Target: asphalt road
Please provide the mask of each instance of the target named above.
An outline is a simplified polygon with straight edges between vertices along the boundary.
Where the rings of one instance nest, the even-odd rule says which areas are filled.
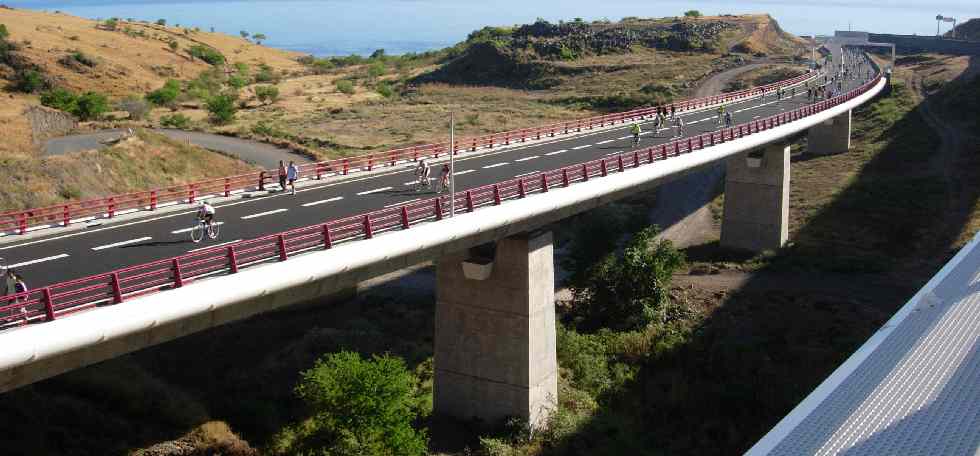
[[[184,254],[190,251],[319,223],[324,221],[363,213],[434,195],[426,192],[417,193],[412,190],[413,174],[412,165],[406,165],[399,172],[359,177],[301,188],[295,196],[285,192],[263,197],[237,200],[217,205],[217,220],[224,222],[219,241],[192,243],[186,230],[194,225],[194,208],[76,232],[59,234],[56,229],[46,236],[0,246],[0,255],[23,275],[31,288],[106,272],[126,266]],[[457,191],[617,154],[632,149],[628,125],[620,128],[559,139],[530,146],[468,156],[458,159],[456,166]],[[807,103],[806,90],[798,90],[795,99],[777,101],[771,95],[761,104],[758,97],[728,106],[735,116],[736,124],[794,109]],[[714,113],[703,112],[685,115],[688,134],[705,133],[715,129]],[[660,131],[660,137],[652,136],[650,123],[646,123],[641,147],[670,141],[671,131]]]
[[[189,142],[200,147],[236,157],[244,161],[255,164],[267,169],[276,168],[280,159],[287,163],[291,160],[300,163],[307,163],[312,162],[308,157],[265,143],[220,135],[198,132],[169,129],[154,129],[154,131],[175,140]],[[116,129],[84,134],[74,135],[50,139],[44,143],[43,150],[46,155],[58,155],[85,150],[100,149],[107,146],[102,142],[118,138],[124,131],[120,129]]]

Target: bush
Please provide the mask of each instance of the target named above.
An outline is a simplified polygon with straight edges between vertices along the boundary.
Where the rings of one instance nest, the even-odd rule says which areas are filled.
[[[702,17],[702,13],[700,11],[696,10],[689,10],[684,13],[685,18],[686,17],[690,17],[695,18]]]
[[[220,52],[213,48],[199,44],[192,46],[188,49],[188,54],[193,57],[198,58],[212,65],[217,66],[225,63],[225,57]]]
[[[171,51],[175,52],[179,49],[179,44],[175,39],[171,39],[168,43],[168,45],[171,50]]]
[[[92,120],[100,118],[104,113],[109,111],[109,105],[108,98],[103,94],[95,92],[86,92],[78,97],[76,104],[77,106],[76,111],[72,113],[82,120]]]
[[[177,113],[179,114],[168,115],[162,116],[160,120],[161,125],[165,127],[175,128],[180,129],[187,129],[190,125],[191,119],[185,115]]]
[[[207,100],[206,107],[211,116],[212,122],[219,124],[226,124],[232,121],[237,111],[236,103],[237,97],[231,94],[224,94],[213,96]]]
[[[383,82],[379,83],[376,89],[377,93],[386,98],[390,98],[394,96],[395,92],[389,83],[383,81]]]
[[[151,103],[158,106],[171,106],[176,100],[180,93],[180,82],[173,79],[168,79],[164,86],[146,95],[146,99]]]
[[[368,70],[368,74],[370,78],[378,78],[386,73],[386,66],[381,62],[377,62],[369,66]]]
[[[90,67],[95,67],[98,63],[92,58],[82,52],[76,50],[70,54],[70,58],[83,65]]]
[[[257,33],[252,36],[256,43],[257,44],[261,45],[261,42],[267,39],[266,35],[262,33]]]
[[[103,26],[108,30],[116,30],[118,25],[118,19],[116,18],[111,18],[105,21],[104,20]]]
[[[129,113],[129,118],[132,120],[140,120],[144,119],[150,110],[150,107],[146,100],[134,97],[128,97],[118,103],[118,109]]]
[[[164,19],[158,19],[156,22],[157,25],[162,26],[166,26],[167,21]]]
[[[336,87],[338,91],[348,95],[352,95],[356,92],[353,83],[348,80],[341,80],[336,82]]]
[[[279,78],[275,73],[274,69],[268,65],[263,63],[264,64],[260,64],[259,69],[254,78],[256,83],[265,83],[278,82]]]
[[[40,101],[42,105],[70,113],[76,109],[76,102],[77,102],[75,94],[63,88],[57,88],[44,93],[40,97]]]
[[[343,352],[329,355],[317,361],[313,368],[301,374],[301,380],[295,391],[297,395],[308,407],[312,417],[305,422],[287,429],[278,436],[279,443],[274,450],[277,454],[392,454],[410,456],[427,454],[427,437],[425,432],[414,429],[411,424],[420,414],[423,402],[420,397],[416,378],[409,372],[401,359],[386,355],[363,359],[357,353]]]
[[[39,70],[32,69],[18,71],[15,76],[14,87],[17,91],[28,93],[35,93],[45,90],[51,86],[41,73]]]
[[[278,101],[279,93],[279,89],[274,86],[256,86],[255,91],[256,96],[262,103],[273,102]]]
[[[235,74],[230,76],[227,81],[228,85],[236,89],[240,89],[244,87],[248,84],[247,80],[239,75]]]
[[[0,40],[5,40],[9,38],[9,32],[5,24],[0,24]]]

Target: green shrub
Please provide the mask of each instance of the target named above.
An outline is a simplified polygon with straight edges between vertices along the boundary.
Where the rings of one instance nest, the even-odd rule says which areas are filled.
[[[414,429],[412,423],[419,416],[422,402],[418,389],[418,381],[407,369],[402,360],[388,355],[363,359],[357,353],[343,352],[329,355],[317,361],[313,368],[302,373],[296,393],[311,411],[311,419],[280,432],[273,450],[275,454],[387,455],[422,456],[427,452],[427,437],[424,431]]]
[[[279,89],[275,86],[268,85],[270,86],[256,86],[255,91],[256,97],[263,103],[271,102],[275,102],[279,97]]]
[[[198,58],[212,65],[217,66],[225,63],[225,57],[220,52],[213,48],[200,44],[192,46],[188,49],[188,54],[193,57]]]
[[[276,74],[273,68],[268,65],[263,63],[259,65],[259,70],[256,74],[254,78],[256,83],[265,83],[278,82],[279,78]]]
[[[168,79],[163,87],[147,94],[146,99],[151,103],[158,106],[170,106],[175,102],[180,93],[180,82],[173,79]]]
[[[70,113],[76,109],[77,101],[75,94],[68,90],[61,88],[56,88],[40,95],[40,101],[42,105]]]
[[[243,62],[238,62],[233,65],[237,74],[237,75],[243,78],[248,78],[250,73],[250,69],[249,65]]]
[[[78,97],[76,104],[77,108],[74,114],[82,120],[94,120],[99,118],[105,113],[109,111],[109,102],[107,97],[103,94],[95,92],[86,92]]]
[[[381,62],[377,62],[369,66],[368,70],[368,74],[370,78],[377,78],[385,74],[387,70],[385,65]]]
[[[175,52],[179,49],[179,44],[175,39],[171,39],[168,43],[168,45],[171,50],[171,51]]]
[[[0,24],[0,40],[5,40],[9,38],[9,32],[5,24]]]
[[[166,20],[161,18],[156,21],[156,24],[160,26],[166,26],[167,21]]]
[[[18,91],[28,93],[35,93],[45,90],[51,86],[41,73],[41,72],[35,69],[19,70],[15,75],[14,88]]]
[[[684,17],[688,17],[697,18],[702,16],[701,12],[697,10],[689,10],[684,13]]]
[[[103,25],[106,29],[115,31],[118,25],[118,19],[116,18],[111,18],[105,21],[104,21]]]
[[[92,58],[82,52],[76,50],[70,54],[70,58],[83,65],[90,67],[95,67],[98,63]]]
[[[383,81],[377,85],[376,91],[381,95],[386,98],[390,98],[394,96],[395,92],[389,83]]]
[[[236,103],[237,97],[231,94],[226,94],[215,95],[208,99],[206,103],[206,107],[211,117],[212,122],[219,124],[226,124],[232,121],[237,111]]]
[[[349,80],[341,80],[336,82],[336,87],[338,91],[348,95],[352,95],[356,92],[353,83]]]
[[[228,85],[236,89],[240,89],[244,87],[248,84],[247,80],[239,75],[235,74],[229,77],[227,81]]]
[[[167,127],[181,129],[187,129],[190,125],[191,119],[185,115],[177,113],[179,114],[167,115],[160,117],[160,122],[162,126]]]

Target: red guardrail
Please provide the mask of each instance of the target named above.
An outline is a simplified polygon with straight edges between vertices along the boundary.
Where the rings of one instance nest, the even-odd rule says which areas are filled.
[[[262,263],[287,260],[291,256],[308,251],[329,249],[340,243],[370,238],[382,232],[408,229],[417,224],[442,220],[447,214],[450,197],[443,195],[424,201],[415,202],[222,246],[53,285],[26,293],[0,297],[0,327],[39,321],[48,321],[96,306],[118,304],[129,298],[165,289],[179,288],[195,280],[219,273],[237,273],[240,269]],[[475,188],[457,193],[454,203],[462,213],[539,193],[638,167],[757,133],[818,113],[847,101],[867,91],[881,79],[880,75],[847,94],[763,119],[759,119],[715,132],[680,139],[660,145]]]
[[[15,232],[23,235],[30,228],[48,226],[66,226],[96,217],[112,218],[122,213],[143,210],[154,210],[161,206],[185,203],[192,204],[201,197],[217,195],[229,196],[234,192],[256,189],[261,190],[278,178],[278,170],[263,170],[257,172],[208,180],[158,189],[80,201],[73,201],[48,207],[0,212],[0,232]],[[485,149],[581,131],[645,118],[656,113],[659,106],[547,125],[455,140],[455,153]],[[414,161],[421,157],[439,157],[447,153],[450,145],[446,142],[407,147],[352,157],[299,165],[299,179],[319,179],[328,174],[347,174],[357,171],[370,171],[376,168],[393,166],[402,161]],[[811,77],[812,72],[797,77],[760,87],[680,102],[665,106],[683,112],[724,103],[735,102],[783,87],[799,83]]]

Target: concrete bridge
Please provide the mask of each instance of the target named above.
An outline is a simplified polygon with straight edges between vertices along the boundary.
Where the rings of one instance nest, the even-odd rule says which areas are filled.
[[[473,160],[492,182],[501,176],[488,171],[550,157],[571,161],[554,171],[534,171],[497,185],[470,188],[455,201],[460,212],[451,218],[443,212],[444,196],[424,203],[406,203],[390,211],[349,218],[342,223],[319,225],[203,251],[167,260],[98,276],[101,282],[76,281],[44,287],[45,291],[65,286],[63,294],[83,297],[94,286],[109,293],[91,309],[63,318],[53,318],[64,308],[52,304],[51,291],[24,298],[42,320],[46,311],[50,321],[14,328],[0,333],[0,391],[5,391],[117,356],[230,322],[295,304],[314,301],[349,288],[358,282],[426,261],[436,261],[438,283],[435,334],[435,412],[490,421],[516,415],[540,426],[557,401],[553,251],[552,234],[542,229],[552,223],[630,195],[636,194],[722,161],[728,164],[722,242],[725,246],[755,251],[780,248],[787,240],[790,173],[788,138],[809,130],[811,149],[826,153],[843,152],[849,147],[851,110],[873,99],[889,82],[880,76],[868,81],[849,78],[839,97],[814,103],[803,101],[807,91],[800,86],[784,99],[754,97],[731,104],[727,108],[754,118],[734,128],[715,129],[713,106],[688,113],[688,132],[698,132],[680,139],[653,138],[639,150],[625,147],[624,126],[508,152],[508,156],[487,155]],[[375,181],[350,179],[351,194],[367,197],[392,191],[391,187],[369,190]],[[14,247],[79,243],[79,237],[56,235]],[[128,283],[149,278],[168,290],[149,294]],[[266,248],[255,243],[271,238],[272,257],[244,260],[245,255]],[[569,153],[578,149],[599,155],[600,159],[584,162]],[[192,285],[180,272],[194,263],[200,272]],[[331,237],[356,229],[358,241],[341,242]],[[45,261],[53,278],[61,280],[58,260]],[[86,250],[115,252],[117,246],[108,244]],[[310,207],[337,201],[336,197],[307,203]],[[823,83],[823,74],[813,74],[808,83]],[[400,183],[405,174],[381,176]],[[836,48],[836,63],[845,59],[842,48]],[[135,222],[118,229],[133,230],[142,226]],[[231,203],[225,213],[242,208]],[[123,231],[106,231],[117,239]],[[150,245],[146,249],[174,247]]]

